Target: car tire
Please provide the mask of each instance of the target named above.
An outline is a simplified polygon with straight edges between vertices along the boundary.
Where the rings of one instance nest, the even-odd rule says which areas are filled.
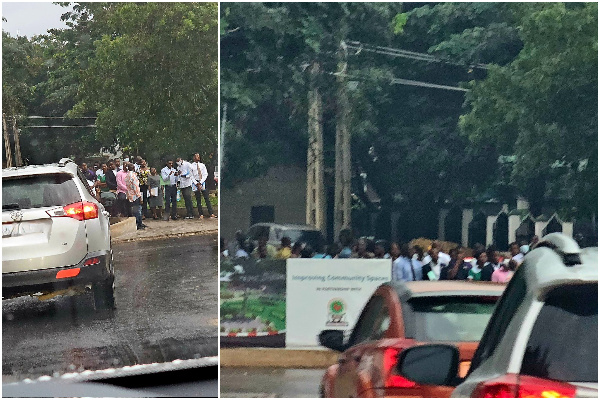
[[[115,309],[114,288],[114,276],[111,276],[110,278],[104,281],[96,282],[92,284],[93,297],[94,301],[94,308],[97,310],[110,310]]]

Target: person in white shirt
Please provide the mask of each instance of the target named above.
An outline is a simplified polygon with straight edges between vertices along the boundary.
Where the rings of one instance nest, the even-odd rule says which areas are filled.
[[[206,180],[208,177],[208,172],[206,166],[202,163],[201,156],[196,152],[193,157],[192,169],[193,177],[195,182],[194,193],[196,198],[199,215],[199,218],[203,218],[203,214],[201,202],[201,196],[204,197],[207,210],[210,218],[216,218],[211,205],[208,192],[206,189]]]
[[[173,160],[168,160],[165,167],[161,171],[161,176],[165,184],[165,207],[164,220],[168,220],[170,215],[173,220],[178,219],[177,214],[177,177],[178,173],[176,169],[173,168]]]
[[[185,203],[187,214],[185,219],[193,219],[193,205],[191,197],[192,193],[193,176],[192,175],[192,165],[188,162],[184,160],[179,156],[176,160],[177,165],[177,169],[179,173],[179,187]]]
[[[431,247],[431,249],[437,249],[438,251],[438,257],[440,262],[446,265],[450,264],[451,259],[450,255],[441,251],[441,246],[438,241],[433,241]],[[429,264],[430,263],[432,259],[430,254],[427,254],[423,259],[423,265]]]

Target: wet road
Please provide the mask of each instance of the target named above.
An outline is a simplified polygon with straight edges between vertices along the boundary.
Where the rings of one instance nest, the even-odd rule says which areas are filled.
[[[319,398],[319,387],[320,381],[325,371],[324,369],[295,369],[273,368],[221,368],[220,387],[221,393],[221,397],[228,398]]]
[[[197,236],[115,244],[114,255],[116,282],[115,297],[117,310],[97,312],[93,309],[91,292],[70,296],[60,296],[43,301],[28,296],[2,301],[2,365],[3,383],[45,375],[56,376],[69,372],[101,369],[218,355],[218,264],[216,235]]]

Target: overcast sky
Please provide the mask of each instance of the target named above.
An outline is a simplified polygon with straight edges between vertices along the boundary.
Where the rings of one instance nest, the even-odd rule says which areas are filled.
[[[2,23],[2,29],[15,37],[17,35],[30,37],[39,34],[45,34],[48,29],[57,28],[63,28],[67,25],[59,19],[63,13],[67,11],[67,8],[56,5],[51,2],[26,2],[21,1],[17,2],[2,2],[2,15],[7,21]]]

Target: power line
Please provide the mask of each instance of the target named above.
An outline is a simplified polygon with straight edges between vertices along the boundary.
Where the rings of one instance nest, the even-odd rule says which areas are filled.
[[[448,90],[465,92],[469,92],[471,90],[464,88],[458,87],[445,85],[441,85],[427,82],[411,80],[393,77],[390,82],[390,84],[396,84],[412,86],[428,87],[429,88]],[[336,76],[341,76],[349,78],[356,80],[365,80],[359,77],[339,72],[334,73],[329,71],[328,74]]]
[[[429,54],[416,52],[388,47],[366,44],[356,41],[347,41],[343,44],[348,48],[356,50],[355,56],[364,51],[396,57],[400,57],[422,61],[443,63],[458,66],[467,66],[472,68],[489,69],[488,65],[479,63],[473,64],[467,64],[439,58]]]

